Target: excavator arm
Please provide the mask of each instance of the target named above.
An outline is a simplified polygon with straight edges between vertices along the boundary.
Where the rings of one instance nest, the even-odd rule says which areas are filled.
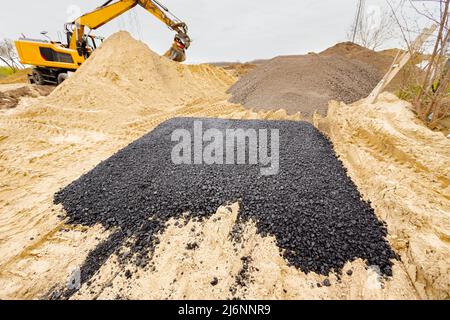
[[[171,48],[167,51],[165,55],[173,60],[181,62],[185,60],[185,49],[189,48],[191,40],[187,34],[187,25],[174,16],[169,17],[170,11],[156,0],[109,0],[101,6],[90,12],[80,17],[70,24],[74,27],[70,39],[69,48],[78,50],[81,56],[86,47],[86,38],[85,31],[86,27],[91,30],[95,30],[138,5],[145,9],[165,24],[172,30],[176,32],[174,42]]]

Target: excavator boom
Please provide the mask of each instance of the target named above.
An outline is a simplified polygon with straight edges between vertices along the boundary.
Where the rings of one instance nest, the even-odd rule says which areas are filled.
[[[77,24],[81,27],[87,27],[92,30],[97,29],[136,6],[138,1],[132,0],[123,0],[110,4],[114,1],[109,1],[97,8],[83,15],[76,19],[73,23]]]

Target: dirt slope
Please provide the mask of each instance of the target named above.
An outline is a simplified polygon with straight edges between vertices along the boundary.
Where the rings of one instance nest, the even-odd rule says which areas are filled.
[[[226,70],[232,74],[237,78],[243,77],[244,76],[248,73],[253,70],[257,67],[257,64],[252,63],[226,62],[218,62],[214,63],[208,63],[211,65],[218,67],[220,67]]]
[[[400,127],[394,124],[407,109],[397,106],[398,100],[391,104],[370,109],[348,106],[334,113],[332,135],[337,150],[362,193],[374,203],[376,215],[388,221],[391,244],[407,257],[406,263],[394,262],[392,279],[386,282],[360,260],[344,266],[345,273],[339,278],[333,274],[327,277],[312,273],[306,274],[291,266],[282,257],[273,237],[260,237],[251,223],[243,225],[243,243],[235,244],[227,235],[237,224],[238,204],[218,208],[216,215],[205,221],[172,221],[161,237],[154,256],[154,269],[130,269],[131,277],[116,263],[117,257],[110,257],[94,277],[92,287],[83,286],[75,298],[229,298],[231,288],[244,298],[328,298],[383,299],[429,297],[448,297],[448,222],[448,183],[443,186],[439,179],[448,175],[441,167],[443,162],[448,162],[448,144],[439,137],[431,135],[414,125],[413,117],[402,118]],[[300,119],[299,115],[287,116],[285,111],[253,112],[226,101],[230,96],[224,93],[236,79],[223,69],[203,65],[197,66],[181,65],[160,57],[124,32],[112,36],[80,69],[75,75],[46,98],[31,106],[21,105],[14,109],[0,111],[0,298],[43,298],[66,285],[91,250],[110,234],[99,225],[89,228],[66,225],[62,208],[53,204],[53,194],[163,121],[178,116],[216,117],[242,119]],[[187,250],[187,243],[200,236],[203,241],[196,250]],[[351,155],[370,154],[355,164]],[[413,144],[405,135],[419,136],[419,143]],[[399,155],[414,154],[407,161],[399,160]],[[368,167],[366,176],[356,165]],[[211,285],[213,277],[221,278],[217,285]],[[358,111],[368,119],[353,117]],[[381,140],[376,138],[380,130],[385,138]],[[439,245],[437,251],[430,243]],[[426,160],[437,162],[429,165]]]
[[[49,95],[53,91],[54,87],[52,86],[45,86],[26,84],[0,84],[0,110],[5,109],[13,108],[17,106],[24,98],[37,98]]]

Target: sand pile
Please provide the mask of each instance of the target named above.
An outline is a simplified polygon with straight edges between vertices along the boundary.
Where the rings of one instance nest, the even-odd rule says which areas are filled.
[[[327,109],[329,100],[334,99],[350,103],[367,96],[383,76],[377,69],[365,63],[338,55],[324,55],[310,54],[302,56],[285,56],[277,57],[263,64],[243,77],[231,87],[229,91],[232,95],[230,102],[241,103],[247,107],[259,109],[273,109],[284,108],[290,113],[300,112],[309,117],[316,111],[325,114]]]
[[[171,61],[153,52],[144,43],[134,40],[127,32],[118,32],[108,39],[77,72],[76,74],[56,90],[49,100],[50,103],[64,104],[69,107],[94,109],[108,111],[107,117],[113,117],[119,115],[122,121],[126,118],[133,118],[139,115],[152,114],[165,110],[168,106],[175,107],[196,99],[208,99],[223,98],[223,91],[235,81],[230,74],[219,68],[215,68],[207,65],[187,66]]]
[[[250,62],[246,63],[232,62],[218,62],[216,63],[208,63],[211,65],[218,67],[220,67],[226,70],[231,73],[231,74],[237,78],[240,78],[244,76],[257,67],[257,64],[252,63]]]
[[[0,85],[0,110],[5,109],[13,108],[17,106],[21,100],[21,99],[26,97],[31,98],[36,98],[49,95],[53,91],[54,87],[52,86],[45,86],[25,84],[8,84],[6,85]]]

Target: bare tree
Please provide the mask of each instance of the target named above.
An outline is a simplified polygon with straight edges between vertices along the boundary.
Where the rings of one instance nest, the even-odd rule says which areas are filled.
[[[439,28],[433,51],[429,59],[429,62],[425,70],[425,76],[421,85],[418,93],[414,100],[414,104],[416,107],[419,117],[426,121],[430,127],[434,128],[438,121],[445,117],[449,114],[450,108],[449,94],[450,90],[450,75],[448,65],[448,59],[447,52],[450,39],[449,26],[449,10],[450,0],[442,0],[440,4],[440,19],[436,21],[439,23]]]
[[[360,0],[358,3],[357,12],[355,20],[348,35],[349,39],[353,42],[370,49],[374,50],[378,49],[393,37],[395,30],[395,21],[390,11],[384,8],[380,8],[379,6],[372,6],[366,7],[364,0]]]
[[[0,60],[3,62],[12,69],[15,70],[22,69],[23,67],[18,60],[17,52],[15,47],[12,41],[8,39],[3,39],[0,43]]]

